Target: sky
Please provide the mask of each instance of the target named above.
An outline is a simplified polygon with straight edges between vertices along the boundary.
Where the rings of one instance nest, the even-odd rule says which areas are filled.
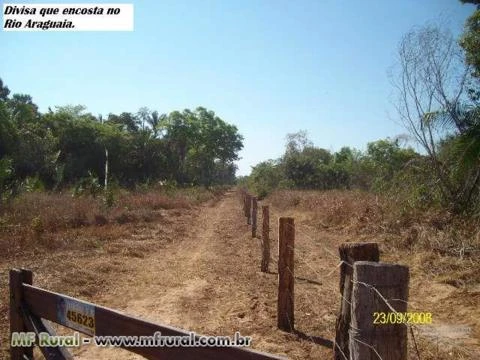
[[[306,130],[311,141],[317,146],[336,152],[344,145],[364,149],[368,142],[407,133],[398,121],[394,106],[393,88],[387,72],[395,62],[397,44],[406,32],[427,22],[441,22],[457,36],[462,32],[465,20],[474,10],[473,5],[462,5],[458,0],[294,0],[158,0],[118,1],[101,1],[101,3],[134,3],[134,32],[0,32],[0,77],[13,93],[28,93],[43,113],[50,107],[83,104],[93,115],[136,111],[143,106],[163,113],[201,106],[213,111],[226,122],[235,124],[244,138],[244,148],[240,154],[238,175],[245,175],[259,162],[280,157],[284,151],[286,134]],[[8,1],[8,3],[80,3],[80,1]]]

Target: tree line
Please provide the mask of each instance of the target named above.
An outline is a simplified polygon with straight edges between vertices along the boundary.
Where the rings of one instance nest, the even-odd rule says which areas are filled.
[[[395,104],[400,119],[408,133],[406,139],[419,145],[419,152],[402,145],[400,139],[386,139],[369,143],[365,152],[346,147],[335,153],[313,146],[304,132],[288,135],[285,153],[281,158],[264,162],[254,166],[248,179],[243,179],[262,197],[276,187],[311,189],[355,188],[392,194],[414,208],[437,205],[456,213],[480,213],[480,0],[461,0],[478,6],[466,22],[464,32],[459,39],[455,39],[450,32],[439,25],[429,24],[411,29],[400,41],[395,64],[389,72],[397,96]]]
[[[235,180],[236,166],[234,162],[243,146],[243,138],[236,127],[224,121],[213,112],[201,107],[162,114],[144,107],[135,113],[125,112],[118,114],[110,113],[107,117],[91,115],[84,106],[60,106],[42,113],[29,95],[21,94],[10,95],[10,91],[0,78],[0,190],[4,198],[26,189],[39,188],[55,190],[78,184],[104,185],[107,179],[122,186],[132,187],[136,184],[160,181],[186,186],[191,185],[211,186],[217,184],[232,184]]]
[[[384,139],[369,143],[365,152],[346,146],[335,152],[315,146],[308,138],[306,131],[299,132],[287,135],[287,141],[284,154],[279,158],[265,161],[253,166],[250,176],[240,179],[241,183],[249,185],[261,198],[265,196],[276,188],[313,189],[318,190],[345,189],[359,189],[369,191],[384,190],[388,184],[392,183],[400,171],[405,170],[410,164],[424,162],[425,158],[409,147],[403,147],[401,139]]]

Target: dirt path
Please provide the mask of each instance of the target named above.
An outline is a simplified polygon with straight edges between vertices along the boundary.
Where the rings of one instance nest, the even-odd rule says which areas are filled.
[[[280,331],[276,328],[276,303],[277,285],[276,262],[272,261],[269,274],[260,272],[260,239],[251,237],[251,227],[246,225],[236,193],[229,192],[217,202],[209,202],[186,214],[181,212],[177,213],[179,226],[173,227],[161,222],[155,224],[149,230],[141,231],[136,235],[150,245],[148,253],[144,258],[126,256],[121,268],[126,269],[114,284],[91,300],[96,303],[155,322],[165,324],[206,335],[232,335],[238,330],[243,336],[252,336],[254,349],[286,356],[291,359],[320,359],[332,357],[331,341],[333,337],[340,296],[338,288],[339,262],[337,251],[339,244],[346,241],[362,241],[344,234],[320,230],[311,224],[311,214],[297,211],[282,212],[281,216],[294,216],[296,223],[295,256],[295,322],[297,333],[291,334]],[[139,359],[140,357],[121,349],[103,349],[85,345],[73,353],[80,359]],[[415,275],[411,283],[411,301],[424,303],[423,282]],[[276,223],[279,213],[271,207],[271,239],[277,239]],[[436,326],[429,328],[437,335],[439,327],[451,326],[450,322],[437,317]],[[468,343],[472,335],[463,333],[452,340]],[[383,261],[398,263],[402,260],[386,253]],[[166,232],[168,241],[156,241],[157,235]],[[276,241],[271,241],[272,258],[276,258]],[[427,302],[429,309],[435,309],[438,304]]]
[[[0,358],[8,357],[8,270],[15,267],[32,268],[36,286],[83,299],[159,323],[207,335],[232,335],[238,330],[243,336],[252,336],[254,349],[286,356],[291,359],[326,359],[332,356],[331,344],[340,297],[338,285],[339,273],[338,245],[350,241],[377,241],[380,245],[382,261],[409,265],[411,270],[409,308],[413,312],[432,312],[434,321],[431,325],[417,325],[414,330],[422,360],[445,360],[454,357],[465,359],[480,359],[480,291],[476,288],[457,288],[432,277],[428,270],[435,270],[430,259],[434,254],[407,252],[389,248],[380,234],[359,234],[339,228],[328,228],[319,221],[322,214],[316,205],[312,209],[295,206],[283,206],[281,211],[271,205],[276,203],[270,199],[271,249],[272,260],[269,273],[260,272],[260,238],[251,238],[251,227],[246,224],[238,197],[231,191],[217,200],[194,206],[152,210],[148,221],[81,228],[59,235],[72,242],[54,251],[37,246],[17,258],[9,258],[1,263],[0,287],[3,294],[0,309]],[[277,220],[279,216],[293,216],[295,220],[295,334],[285,333],[276,329],[277,275]],[[73,351],[78,359],[137,359],[136,355],[120,349],[102,349],[84,346]],[[410,358],[417,359],[413,338],[409,336]],[[58,326],[60,334],[72,332]]]
[[[151,254],[143,259],[129,259],[131,271],[120,278],[114,289],[99,297],[94,302],[149,320],[208,335],[233,335],[236,331],[253,337],[253,348],[285,355],[291,358],[316,358],[329,351],[326,347],[314,343],[319,339],[303,334],[308,339],[302,340],[297,336],[281,332],[276,329],[276,273],[264,274],[259,271],[260,239],[252,239],[250,230],[241,214],[238,198],[231,191],[217,203],[203,205],[184,236],[174,239],[172,243],[161,249],[152,249]],[[90,346],[81,348],[74,354],[81,359],[134,359],[139,357],[120,349],[100,349]],[[304,282],[300,283],[299,299],[309,296],[308,289],[314,290],[319,284]],[[307,317],[320,315],[307,311]]]

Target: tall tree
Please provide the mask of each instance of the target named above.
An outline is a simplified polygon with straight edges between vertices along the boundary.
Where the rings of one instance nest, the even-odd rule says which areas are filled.
[[[471,194],[477,187],[479,172],[475,169],[474,173],[468,175],[460,181],[453,168],[440,156],[441,144],[448,134],[457,137],[467,133],[471,128],[465,110],[469,105],[468,87],[470,70],[470,66],[465,66],[463,53],[451,33],[437,26],[428,25],[423,27],[414,29],[405,35],[400,43],[398,50],[398,65],[391,79],[398,93],[397,111],[400,117],[408,131],[427,153],[440,190],[445,200],[454,210],[459,211],[467,207],[471,201]]]
[[[471,16],[467,19],[464,32],[460,40],[460,44],[465,51],[466,60],[469,64],[473,66],[473,73],[475,77],[480,77],[480,0],[462,0],[463,3],[467,3],[476,4],[477,8]]]

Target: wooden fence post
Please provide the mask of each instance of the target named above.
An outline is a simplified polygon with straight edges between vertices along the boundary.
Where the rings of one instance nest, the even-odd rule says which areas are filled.
[[[257,201],[257,197],[252,197],[252,238],[256,238],[257,222],[257,205],[258,207]]]
[[[10,301],[10,342],[11,340],[11,336],[13,332],[26,332],[27,330],[24,324],[21,305],[22,307],[23,296],[22,283],[32,284],[32,272],[28,270],[11,269],[9,273]],[[33,347],[15,347],[10,347],[11,360],[17,360],[24,359],[24,357],[33,358]]]
[[[243,212],[245,217],[247,213],[246,212],[246,199],[247,193],[245,189],[242,189],[241,193],[241,197],[243,208]]]
[[[268,272],[269,268],[270,254],[269,223],[269,206],[265,204],[262,208],[262,217],[263,221],[262,228],[262,253],[261,272]]]
[[[351,317],[351,299],[353,272],[353,264],[357,261],[379,261],[379,254],[378,243],[344,243],[339,248],[340,259],[342,260],[340,275],[340,292],[342,296],[340,306],[340,310],[336,324],[336,333],[334,351],[334,360],[342,360],[349,359],[349,333]]]
[[[247,193],[246,202],[246,208],[247,224],[250,225],[251,223],[251,210],[252,196],[248,194]]]
[[[22,283],[28,284],[31,285],[33,284],[33,272],[30,270],[21,268],[22,279]],[[25,347],[24,352],[29,358],[33,359],[33,352],[34,346],[30,346],[32,347]],[[28,330],[24,325],[24,330],[22,331],[28,331]]]
[[[403,324],[374,324],[375,318],[375,313],[385,313],[388,319],[390,313],[403,313],[407,311],[409,272],[408,267],[399,265],[364,261],[354,263],[351,311],[352,315],[350,333],[350,360],[374,359],[379,358],[386,360],[407,360],[407,326]]]
[[[294,218],[282,217],[279,220],[279,238],[278,277],[278,294],[277,317],[277,324],[279,329],[290,332],[294,330],[294,243],[295,235]]]

